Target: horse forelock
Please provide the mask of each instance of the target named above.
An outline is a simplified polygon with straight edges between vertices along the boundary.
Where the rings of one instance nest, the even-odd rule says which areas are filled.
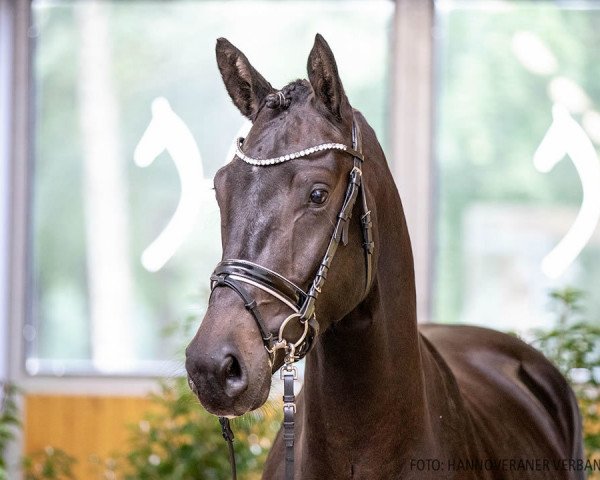
[[[296,102],[306,100],[312,89],[309,82],[305,79],[297,79],[284,86],[281,90],[285,95],[290,97],[291,100]]]

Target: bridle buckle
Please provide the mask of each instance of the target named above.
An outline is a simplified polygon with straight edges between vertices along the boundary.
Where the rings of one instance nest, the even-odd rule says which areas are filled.
[[[280,379],[283,380],[285,376],[293,376],[293,379],[296,380],[298,379],[298,372],[296,367],[292,364],[285,364],[280,370]]]

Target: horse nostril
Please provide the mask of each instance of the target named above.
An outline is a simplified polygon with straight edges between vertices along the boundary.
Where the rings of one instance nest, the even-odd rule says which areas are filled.
[[[233,397],[240,395],[247,387],[247,381],[237,358],[232,355],[227,355],[221,365],[220,376],[224,389],[228,396]]]
[[[241,377],[241,369],[239,363],[235,357],[229,355],[226,358],[223,365],[224,369],[225,377],[227,379],[233,379]]]

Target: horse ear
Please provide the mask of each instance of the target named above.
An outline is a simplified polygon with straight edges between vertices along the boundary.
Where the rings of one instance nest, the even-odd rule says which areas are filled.
[[[260,108],[262,102],[267,95],[275,90],[264,78],[250,63],[245,55],[225,38],[217,39],[216,52],[217,63],[227,91],[235,105],[244,116],[245,116],[253,122]]]
[[[316,96],[336,119],[341,120],[351,114],[351,108],[338,73],[336,62],[333,53],[324,38],[319,34],[317,34],[307,62],[307,68],[309,79]]]

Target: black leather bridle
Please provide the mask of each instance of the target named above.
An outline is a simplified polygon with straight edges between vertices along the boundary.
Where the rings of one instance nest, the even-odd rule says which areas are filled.
[[[285,480],[292,480],[294,476],[294,417],[296,409],[293,383],[297,376],[297,370],[293,364],[304,357],[313,345],[319,329],[315,314],[315,303],[322,289],[339,244],[347,245],[349,224],[357,197],[361,197],[362,212],[360,221],[362,230],[366,274],[364,294],[368,292],[372,279],[372,256],[374,249],[371,214],[367,205],[366,193],[362,177],[362,166],[364,159],[362,152],[362,141],[358,125],[353,118],[352,131],[352,147],[337,143],[326,143],[297,152],[270,159],[258,159],[250,157],[242,151],[243,139],[238,139],[236,156],[247,163],[257,166],[269,166],[308,156],[319,151],[334,150],[352,155],[353,163],[343,203],[327,248],[307,293],[280,274],[247,260],[225,259],[217,265],[211,277],[211,292],[220,287],[230,288],[237,293],[256,322],[272,368],[274,364],[276,351],[282,348],[285,352],[284,364],[281,369],[281,377],[284,383],[284,407],[283,436],[285,447]],[[246,284],[263,290],[288,306],[292,313],[281,323],[277,337],[268,329],[254,299],[247,290]],[[223,436],[228,443],[233,480],[236,480],[236,467],[233,449],[233,434],[227,418],[220,417]],[[294,341],[286,339],[285,330],[288,324],[295,320],[302,325],[303,332],[300,338]]]

